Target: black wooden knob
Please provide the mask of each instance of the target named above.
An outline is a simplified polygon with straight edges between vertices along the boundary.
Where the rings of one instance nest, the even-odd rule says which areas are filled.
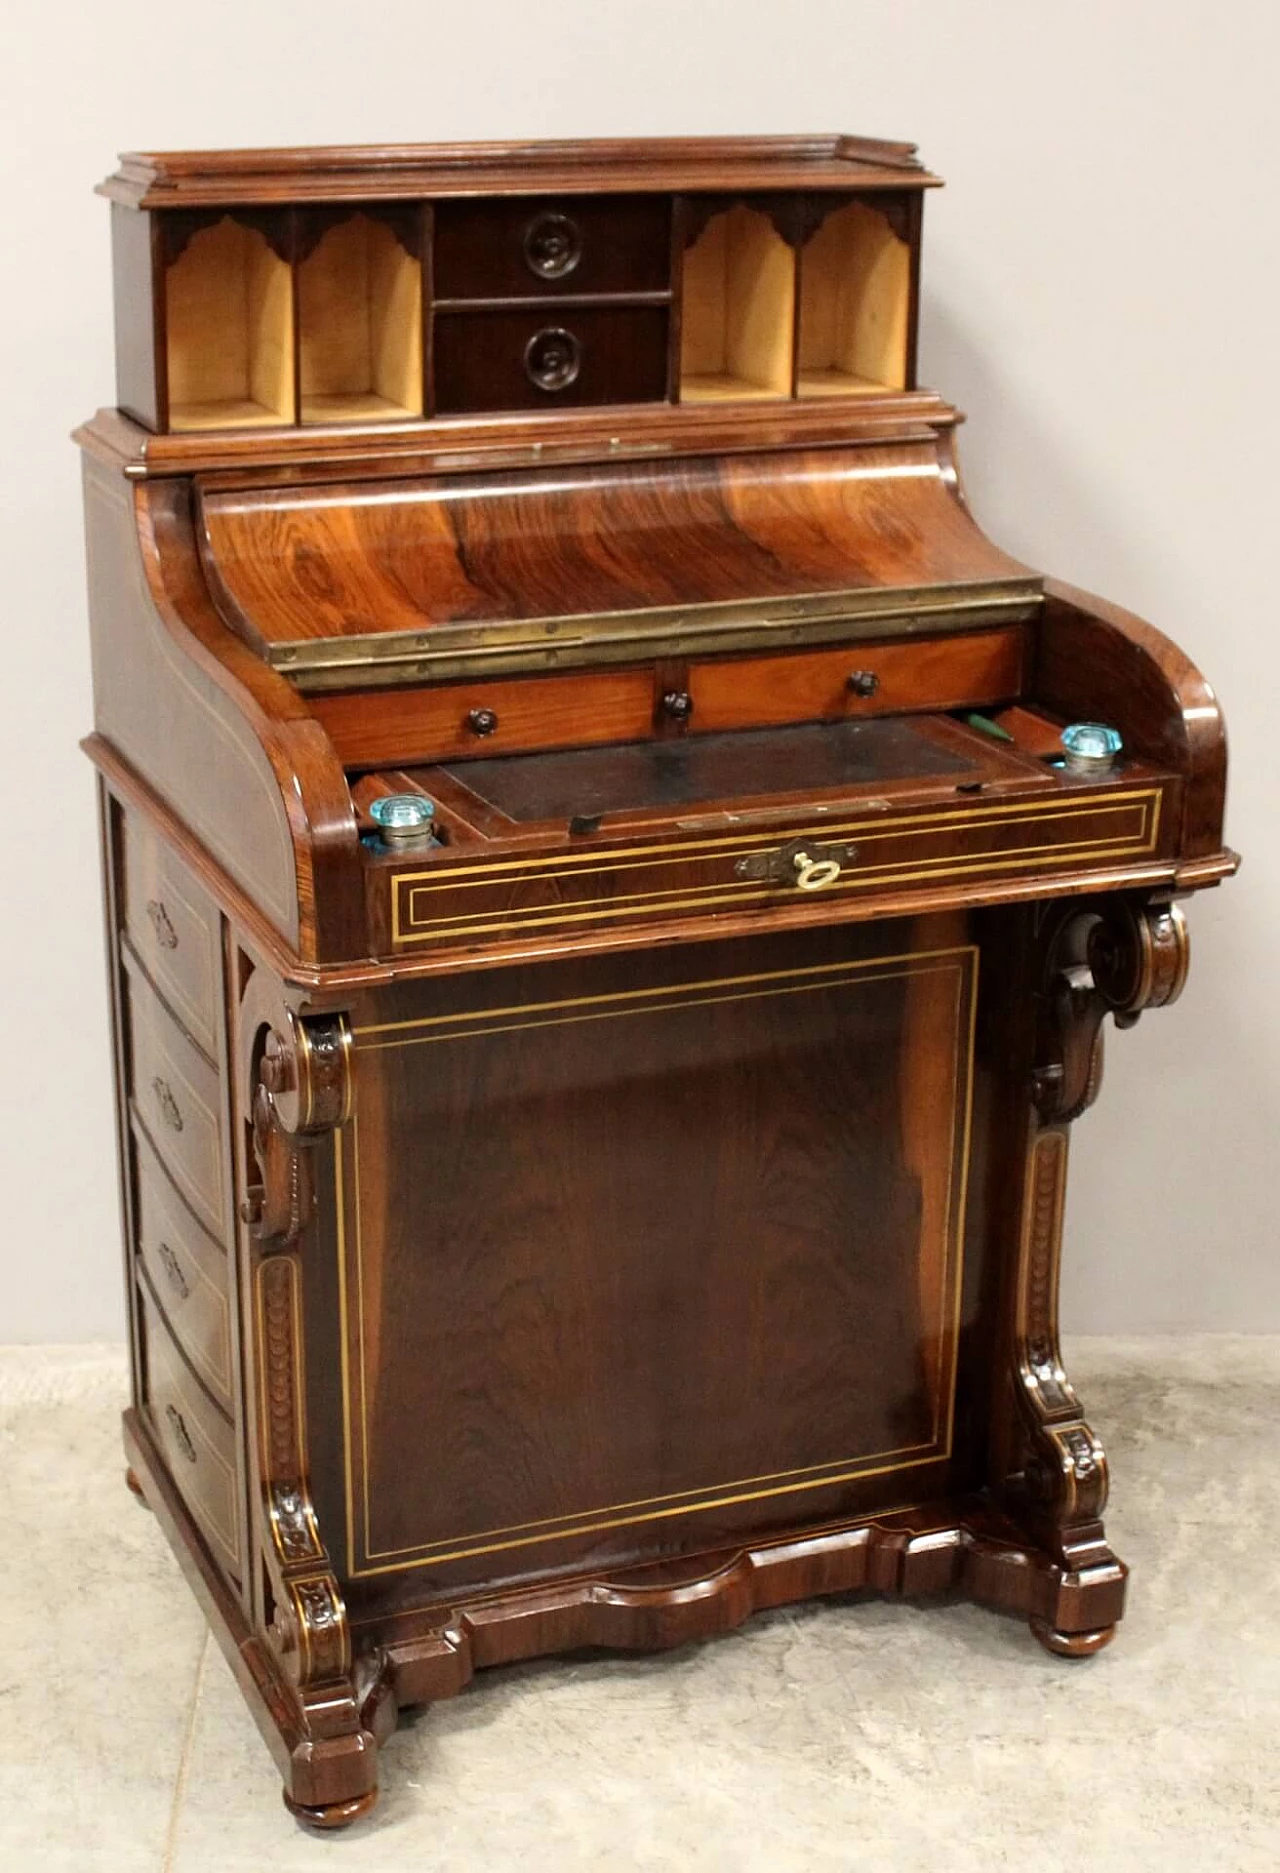
[[[547,212],[538,215],[529,225],[524,238],[524,253],[527,266],[538,277],[546,279],[560,279],[572,272],[578,264],[582,254],[582,236],[577,224],[563,214]]]
[[[474,708],[468,712],[466,720],[468,728],[478,736],[487,736],[493,734],[498,726],[498,716],[493,710],[485,708]]]
[[[693,699],[687,691],[673,691],[665,693],[662,699],[662,710],[671,720],[687,721],[693,713]]]
[[[579,340],[566,329],[550,327],[539,332],[529,341],[524,354],[525,374],[535,387],[548,392],[557,392],[568,388],[577,380],[581,366],[582,348]]]
[[[869,697],[875,694],[879,687],[879,677],[875,672],[868,670],[855,670],[848,676],[848,688],[858,696]]]

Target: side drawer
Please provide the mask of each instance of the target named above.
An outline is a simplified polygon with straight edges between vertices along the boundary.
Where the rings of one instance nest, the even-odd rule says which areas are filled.
[[[171,1473],[220,1565],[237,1579],[241,1571],[241,1534],[233,1425],[204,1392],[185,1361],[148,1292],[145,1279],[139,1283],[146,1375],[145,1403],[150,1421]]]
[[[669,199],[659,196],[616,196],[603,199],[573,197],[439,202],[435,209],[433,251],[434,294],[437,299],[663,291],[670,285],[671,208]]]
[[[216,1072],[173,1019],[139,971],[126,957],[130,1047],[130,1090],[134,1109],[168,1172],[201,1221],[223,1243],[228,1233],[223,1180],[223,1148],[220,1089]]]
[[[1015,698],[1022,687],[1025,634],[1017,625],[937,638],[858,645],[773,656],[694,662],[689,670],[692,732],[721,731],[756,726],[977,706]]]
[[[901,888],[919,891],[1038,874],[1073,873],[1095,866],[1137,865],[1161,852],[1163,788],[1155,784],[1102,790],[1071,789],[985,805],[962,801],[944,808],[797,820],[791,827],[646,845],[593,846],[579,853],[472,864],[441,863],[388,876],[390,948],[465,946],[533,937],[568,938],[578,931],[721,911],[766,910]],[[814,882],[801,889],[800,853],[821,863]]]
[[[218,969],[218,913],[213,905],[189,877],[176,856],[165,847],[150,828],[132,814],[124,820],[124,905],[126,930],[141,961],[170,1008],[203,1049],[214,1058],[217,1054]]]
[[[655,698],[653,672],[648,667],[508,680],[493,680],[381,693],[355,691],[313,698],[313,706],[344,765],[373,767],[642,740],[653,733]]]
[[[135,1135],[138,1184],[138,1254],[169,1328],[190,1362],[224,1409],[233,1410],[229,1273],[227,1255],[196,1220],[169,1179],[144,1136]]]
[[[559,408],[662,400],[667,396],[667,308],[648,306],[568,309],[547,305],[535,309],[439,313],[434,320],[433,373],[436,412],[450,414],[535,408],[552,412]]]

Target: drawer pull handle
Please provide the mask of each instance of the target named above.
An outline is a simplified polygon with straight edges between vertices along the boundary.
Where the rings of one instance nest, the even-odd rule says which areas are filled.
[[[821,890],[836,883],[845,867],[855,860],[857,847],[849,845],[818,845],[796,839],[777,851],[751,854],[737,861],[735,872],[739,878],[793,887],[806,892]]]
[[[664,694],[662,698],[662,708],[665,715],[675,721],[686,721],[691,718],[694,706],[692,697],[688,691],[672,691]]]
[[[166,1080],[159,1076],[155,1076],[151,1084],[161,1115],[165,1122],[174,1132],[181,1133],[185,1127],[181,1111],[171,1088]]]
[[[534,335],[527,344],[524,355],[524,369],[529,380],[536,388],[549,392],[558,392],[569,388],[578,378],[581,366],[582,348],[580,341],[564,328],[549,327]]]
[[[524,258],[531,272],[539,278],[551,280],[561,279],[575,270],[582,256],[582,237],[580,229],[569,217],[558,213],[546,212],[538,215],[530,224],[524,236]]]
[[[153,898],[146,904],[146,913],[152,924],[156,939],[162,948],[173,950],[178,947],[178,936],[163,902]]]
[[[860,669],[852,671],[848,678],[848,687],[851,692],[860,697],[868,698],[876,694],[880,686],[880,679],[877,673],[870,670]]]
[[[182,1414],[174,1404],[168,1403],[165,1414],[174,1439],[184,1457],[193,1465],[197,1460],[197,1452]]]
[[[190,1293],[190,1287],[176,1255],[169,1244],[162,1240],[158,1246],[158,1256],[170,1283],[181,1300],[186,1300]]]
[[[486,708],[474,708],[468,712],[466,723],[471,732],[480,737],[486,737],[493,734],[499,726],[498,716],[493,710]]]

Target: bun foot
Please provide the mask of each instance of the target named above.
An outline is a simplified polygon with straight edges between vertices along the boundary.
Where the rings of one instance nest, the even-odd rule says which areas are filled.
[[[1068,1632],[1057,1629],[1040,1619],[1032,1619],[1029,1624],[1035,1637],[1046,1650],[1057,1656],[1074,1659],[1091,1657],[1109,1644],[1117,1629],[1115,1623],[1092,1630]]]
[[[150,1508],[138,1477],[132,1467],[127,1467],[125,1473],[125,1480],[127,1487],[141,1505],[145,1508]]]
[[[281,1791],[284,1804],[303,1827],[319,1831],[333,1831],[347,1827],[369,1813],[377,1802],[378,1792],[376,1788],[350,1800],[319,1806],[309,1806],[295,1802],[286,1789]]]

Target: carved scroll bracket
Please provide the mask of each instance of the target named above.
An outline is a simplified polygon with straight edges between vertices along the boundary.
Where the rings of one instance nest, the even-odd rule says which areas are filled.
[[[242,1057],[249,1066],[248,1104],[252,1115],[252,1145],[246,1156],[246,1196],[241,1213],[257,1252],[251,1272],[256,1348],[263,1563],[266,1578],[261,1626],[285,1679],[293,1685],[311,1735],[340,1735],[361,1726],[352,1673],[351,1634],[341,1590],[318,1527],[309,1488],[302,1309],[303,1253],[314,1213],[313,1145],[348,1119],[353,1098],[350,1030],[343,1014],[300,1016],[272,997],[268,986],[251,977],[242,1012]]]
[[[1068,1124],[1092,1104],[1100,1087],[1102,1068],[1101,1024],[1110,1012],[1121,1029],[1133,1026],[1145,1009],[1172,1004],[1183,990],[1189,965],[1189,938],[1181,909],[1170,901],[1139,904],[1120,899],[1065,908],[1049,929],[1046,950],[1045,986],[1041,1003],[1041,1032],[1033,1088],[1034,1101],[1042,1122]]]
[[[1109,1012],[1121,1027],[1131,1026],[1145,1009],[1172,1003],[1181,991],[1188,967],[1188,939],[1182,912],[1170,902],[1117,899],[1054,907],[1043,928],[1043,966],[1037,1058],[1032,1081],[1033,1118],[1024,1191],[1013,1344],[1021,1463],[1014,1483],[1028,1512],[1065,1569],[1119,1568],[1104,1541],[1101,1518],[1108,1490],[1107,1460],[1063,1368],[1059,1343],[1058,1288],[1070,1124],[1095,1100],[1102,1078],[1102,1023]]]

